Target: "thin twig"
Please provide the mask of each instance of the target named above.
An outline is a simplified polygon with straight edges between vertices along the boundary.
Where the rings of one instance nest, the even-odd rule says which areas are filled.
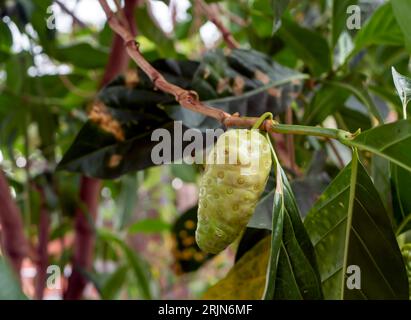
[[[55,3],[66,13],[71,16],[74,21],[82,28],[88,28],[88,26],[83,22],[70,10],[59,0],[55,0]]]
[[[195,91],[190,91],[168,82],[144,57],[139,50],[139,45],[136,41],[129,28],[121,22],[108,5],[107,0],[99,0],[100,4],[108,18],[108,22],[113,31],[117,33],[124,40],[127,52],[129,55],[152,81],[155,88],[174,96],[175,100],[183,107],[190,110],[213,118],[219,121],[227,127],[236,127],[249,128],[253,126],[259,118],[255,117],[241,117],[238,115],[232,115],[222,110],[207,105],[200,101],[198,95]],[[270,132],[293,134],[310,135],[343,140],[352,138],[356,136],[342,130],[315,127],[292,125],[281,125],[274,121],[270,120],[265,120],[259,128]]]
[[[224,25],[218,17],[218,7],[211,5],[209,5],[202,0],[197,0],[198,5],[201,10],[214,25],[218,28],[222,35],[224,40],[230,49],[239,48],[239,44],[238,43],[234,38],[231,33]]]

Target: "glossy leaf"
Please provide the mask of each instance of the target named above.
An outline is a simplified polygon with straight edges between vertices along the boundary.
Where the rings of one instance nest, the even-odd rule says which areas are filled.
[[[407,151],[411,148],[411,120],[401,120],[396,122],[379,126],[363,132],[353,140],[346,142],[352,146],[357,147],[361,150],[365,150],[385,158],[411,172],[411,153]]]
[[[411,200],[410,196],[411,192],[411,173],[403,168],[393,164],[391,166],[391,179],[393,192],[392,192],[394,215],[395,222],[397,229],[396,228],[397,235],[407,231],[411,229]]]
[[[408,289],[405,270],[400,251],[386,211],[372,182],[361,163],[354,157],[353,162],[344,169],[333,181],[317,202],[304,221],[307,230],[314,245],[318,260],[325,299],[404,299],[408,297]],[[361,274],[361,284],[360,289],[348,289],[346,284],[347,278],[347,267],[352,265],[359,266]]]
[[[287,178],[281,167],[277,159],[277,181],[276,188],[274,192],[272,230],[270,254],[266,285],[264,292],[264,299],[322,299],[322,292],[315,254],[310,240],[301,220],[300,214],[293,194]]]

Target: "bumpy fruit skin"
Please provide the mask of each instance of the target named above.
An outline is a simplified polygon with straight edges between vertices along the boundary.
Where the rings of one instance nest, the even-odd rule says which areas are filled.
[[[272,164],[270,146],[266,138],[256,130],[234,129],[226,132],[219,137],[215,145],[208,155],[204,174],[201,180],[198,211],[198,223],[196,233],[196,240],[198,245],[203,251],[215,254],[220,252],[233,242],[247,225],[253,213],[259,199],[266,185]],[[235,162],[229,160],[234,151],[237,156]]]

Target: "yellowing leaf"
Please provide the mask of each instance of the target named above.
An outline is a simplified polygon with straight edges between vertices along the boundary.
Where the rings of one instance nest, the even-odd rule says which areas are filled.
[[[203,297],[204,299],[215,300],[228,300],[232,299],[237,300],[258,300],[262,298],[266,279],[266,274],[269,255],[270,243],[270,235],[262,240],[244,255],[233,267],[229,272],[226,277],[207,290]]]

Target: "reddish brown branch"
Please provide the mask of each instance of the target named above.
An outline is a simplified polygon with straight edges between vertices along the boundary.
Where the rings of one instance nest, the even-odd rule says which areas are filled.
[[[29,246],[26,238],[24,234],[24,230],[22,218],[19,209],[11,196],[9,186],[2,170],[0,170],[0,222],[2,238],[2,246],[4,253],[9,259],[14,268],[15,272],[19,275],[23,259],[27,256],[29,250]]]
[[[92,224],[97,215],[100,189],[100,181],[98,180],[86,177],[82,177],[80,195],[80,199],[85,206],[88,212],[84,212],[79,207],[76,212],[75,229],[76,235],[74,245],[73,270],[68,283],[68,288],[64,295],[64,299],[73,300],[81,298],[84,288],[88,281],[82,276],[81,269],[89,270],[92,266],[94,243],[94,232]]]
[[[80,201],[85,204],[88,212],[84,212],[80,209],[77,210],[76,215],[75,228],[76,236],[74,246],[73,271],[68,283],[68,287],[64,295],[65,299],[73,300],[81,298],[84,289],[87,282],[80,271],[81,269],[88,270],[92,267],[95,235],[90,219],[94,222],[97,215],[98,207],[98,202],[101,184],[99,180],[93,179],[86,177],[82,177],[80,191]],[[115,34],[109,59],[102,79],[101,86],[105,85],[122,72],[126,71],[129,61],[129,57],[126,52],[123,40],[119,35]],[[124,16],[128,22],[128,27],[131,37],[136,34],[134,19],[134,9],[139,0],[125,0]]]
[[[132,58],[151,80],[156,88],[166,93],[168,93],[174,96],[176,101],[183,107],[193,111],[213,118],[219,121],[227,127],[237,126],[238,127],[252,127],[259,118],[253,117],[240,117],[237,115],[231,115],[219,109],[207,105],[200,101],[196,92],[186,90],[169,82],[154,68],[150,64],[141,53],[133,35],[130,31],[129,27],[124,25],[112,11],[106,0],[99,0],[100,3],[108,19],[109,24],[113,31],[121,37],[125,43],[128,55]],[[266,120],[260,127],[268,131],[272,131],[273,123],[271,120]]]
[[[43,299],[45,285],[47,280],[47,270],[49,263],[48,249],[49,233],[50,219],[48,210],[44,195],[41,189],[40,192],[41,203],[40,214],[40,219],[38,227],[38,239],[37,254],[38,258],[37,263],[37,273],[35,287],[35,297],[39,300]]]
[[[219,18],[219,12],[218,7],[214,4],[209,5],[202,0],[197,0],[198,5],[200,9],[214,25],[218,28],[222,35],[224,40],[230,49],[239,48],[239,44],[238,43],[234,38],[231,33],[224,25]]]

